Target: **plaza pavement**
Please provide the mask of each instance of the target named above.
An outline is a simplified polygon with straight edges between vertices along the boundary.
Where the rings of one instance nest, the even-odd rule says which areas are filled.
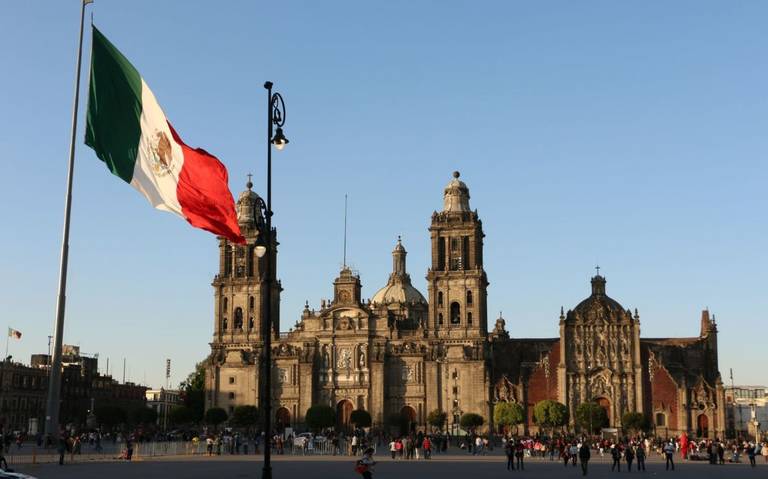
[[[99,462],[68,464],[64,466],[45,464],[18,466],[17,470],[44,479],[76,478],[81,479],[156,479],[179,478],[198,479],[261,478],[261,458],[257,456],[224,456],[161,457],[132,462]],[[504,457],[498,454],[478,457],[463,455],[440,455],[429,461],[393,461],[386,457],[379,457],[374,475],[375,479],[400,479],[453,478],[469,479],[506,477],[523,479],[582,478],[580,467],[564,467],[561,462],[529,458],[524,471],[506,471]],[[608,458],[598,458],[590,463],[589,479],[602,479],[646,476],[650,479],[691,479],[712,478],[765,479],[768,475],[768,466],[760,457],[756,469],[744,463],[715,466],[700,462],[685,462],[677,464],[677,470],[668,472],[658,457],[647,462],[647,470],[644,474],[633,469],[630,474],[623,466],[621,473],[611,472]],[[273,460],[273,478],[298,478],[358,479],[362,476],[354,473],[354,458],[342,456],[275,456]]]

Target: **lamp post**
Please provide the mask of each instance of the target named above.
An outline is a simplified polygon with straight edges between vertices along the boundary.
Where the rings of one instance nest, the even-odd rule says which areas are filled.
[[[262,386],[261,400],[265,435],[263,472],[262,479],[272,479],[271,458],[271,350],[272,330],[272,262],[275,243],[273,239],[271,221],[272,214],[271,189],[272,151],[273,146],[278,150],[282,150],[288,142],[282,130],[285,120],[285,106],[282,96],[278,93],[272,93],[273,83],[268,81],[263,85],[268,94],[267,157],[267,198],[266,205],[261,198],[257,199],[256,227],[259,234],[255,248],[256,257],[264,258],[263,264],[265,293],[261,295],[263,348],[261,380]],[[277,131],[272,131],[275,126]]]

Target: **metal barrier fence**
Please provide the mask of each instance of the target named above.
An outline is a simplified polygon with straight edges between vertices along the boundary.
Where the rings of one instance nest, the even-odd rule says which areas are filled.
[[[134,443],[132,460],[141,460],[142,457],[212,455],[246,455],[250,456],[263,454],[263,444],[257,449],[252,441],[241,444],[239,450],[226,443],[213,446],[209,453],[205,440],[198,441],[166,441]],[[288,441],[280,448],[273,444],[272,455],[293,455],[298,456],[321,455],[333,455],[348,456],[352,454],[350,441],[340,440],[337,447],[329,440],[317,442],[306,442],[303,447]],[[106,443],[98,450],[92,445],[83,445],[79,453],[67,452],[65,456],[65,463],[118,460],[126,458],[127,452],[125,443]],[[41,448],[32,445],[21,450],[10,449],[4,457],[8,465],[59,462],[59,455],[55,447]],[[374,444],[370,446],[376,450],[378,446]],[[361,455],[362,451],[358,450],[355,455]]]

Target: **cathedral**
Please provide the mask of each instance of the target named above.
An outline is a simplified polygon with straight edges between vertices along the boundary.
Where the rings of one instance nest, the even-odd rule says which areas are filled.
[[[362,299],[360,276],[344,266],[333,283],[333,299],[321,301],[318,310],[306,305],[294,328],[286,333],[279,332],[277,319],[273,330],[272,403],[274,425],[302,429],[305,412],[314,404],[328,404],[336,410],[339,426],[348,426],[352,410],[368,410],[375,426],[389,425],[399,417],[414,429],[425,430],[428,412],[439,409],[448,415],[448,428],[456,431],[461,415],[470,412],[480,414],[488,424],[495,404],[504,401],[521,403],[528,416],[521,429],[529,434],[539,431],[533,420],[533,405],[547,398],[567,404],[572,422],[578,404],[595,401],[606,410],[610,429],[619,431],[624,412],[641,412],[650,419],[657,435],[670,436],[684,432],[696,437],[724,437],[725,427],[725,397],[717,359],[717,329],[714,316],[703,310],[698,336],[686,338],[641,338],[639,311],[627,309],[606,294],[606,279],[598,273],[591,279],[591,294],[572,309],[560,311],[558,337],[550,339],[525,339],[510,337],[500,316],[489,331],[487,305],[488,280],[483,265],[483,228],[477,210],[471,210],[469,189],[455,171],[443,194],[443,208],[430,216],[431,263],[426,272],[427,298],[412,285],[406,264],[407,251],[399,238],[392,252],[392,271],[386,284],[367,300]],[[281,286],[273,267],[270,292],[264,280],[262,259],[255,254],[257,197],[250,183],[237,200],[238,219],[248,244],[238,246],[219,238],[219,271],[214,280],[214,332],[206,367],[206,407],[220,407],[230,412],[238,405],[259,405],[259,367],[262,345],[261,302],[267,300],[273,318],[279,318]],[[272,230],[271,264],[276,264],[277,234]]]

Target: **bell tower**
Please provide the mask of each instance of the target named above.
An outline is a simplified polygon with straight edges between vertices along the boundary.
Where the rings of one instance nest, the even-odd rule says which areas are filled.
[[[223,238],[219,238],[219,270],[212,283],[215,295],[214,307],[215,309],[214,342],[219,344],[259,342],[262,338],[263,299],[269,296],[273,322],[273,335],[277,336],[279,329],[279,304],[281,285],[276,279],[276,267],[272,267],[272,292],[268,295],[264,274],[264,258],[258,258],[256,246],[259,234],[256,225],[262,213],[259,207],[261,199],[252,189],[253,184],[249,180],[244,191],[239,195],[236,207],[239,225],[247,243],[243,245],[234,244]],[[273,227],[271,234],[271,247],[268,254],[272,254],[272,265],[276,265],[277,247],[276,231]]]
[[[427,327],[436,337],[483,337],[487,335],[487,277],[483,267],[483,238],[482,223],[476,211],[471,211],[469,205],[469,191],[465,183],[459,179],[460,173],[456,171],[444,191],[444,206],[442,211],[433,213],[430,229],[431,249],[431,266],[427,274],[429,301],[429,315]]]

